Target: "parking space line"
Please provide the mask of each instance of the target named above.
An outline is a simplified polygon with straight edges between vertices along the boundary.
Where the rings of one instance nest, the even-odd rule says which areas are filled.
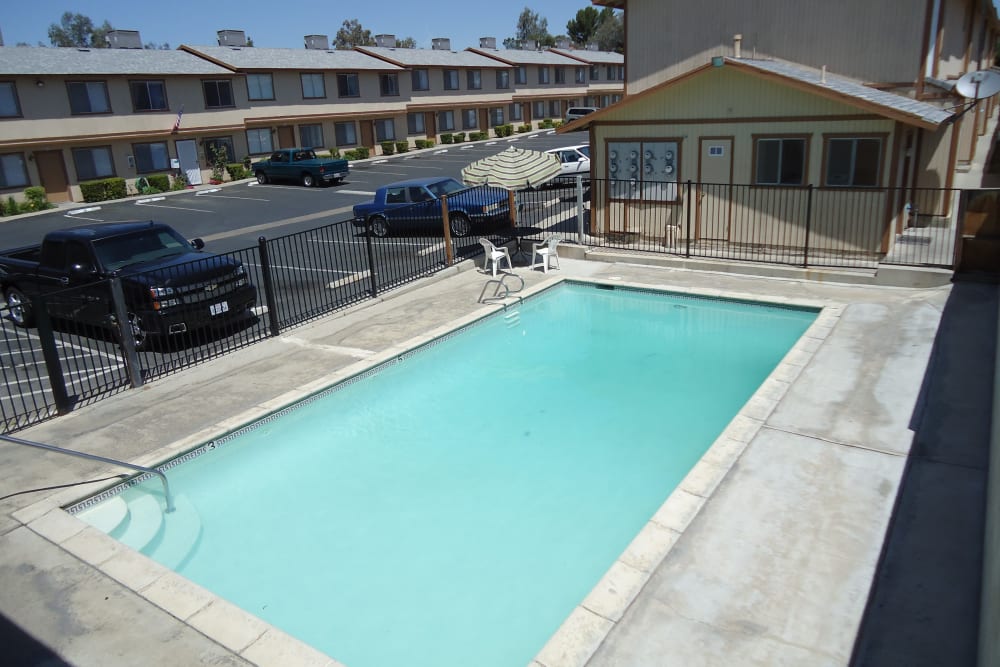
[[[326,286],[330,289],[334,289],[365,280],[369,279],[371,272],[366,270],[364,271],[355,273],[349,277],[332,282]]]
[[[273,268],[301,271],[315,272],[320,273],[338,273],[348,275],[352,273],[351,271],[345,271],[334,269],[319,269],[307,267],[292,266],[271,264],[270,267]],[[250,262],[243,262],[247,265],[261,267],[262,265]]]
[[[103,222],[103,219],[94,218],[90,218],[83,216],[76,216],[69,214],[64,214],[63,218],[66,217],[72,219],[81,220],[85,220],[97,222]]]
[[[213,211],[208,210],[198,209],[186,207],[172,206],[163,205],[155,204],[144,204],[137,202],[136,203],[137,206],[143,206],[157,208],[161,208],[192,211],[197,212],[209,213]]]
[[[342,194],[346,194],[362,196],[375,196],[375,191],[346,190],[338,190],[338,192]]]
[[[224,195],[216,195],[212,194],[207,197],[214,198],[239,199],[244,200],[257,201],[268,202],[271,200],[259,198],[254,198],[234,196]],[[198,196],[204,196],[203,194]]]
[[[83,213],[98,211],[103,207],[100,206],[95,206],[91,207],[87,207],[73,210],[64,215],[66,217],[74,216]]]

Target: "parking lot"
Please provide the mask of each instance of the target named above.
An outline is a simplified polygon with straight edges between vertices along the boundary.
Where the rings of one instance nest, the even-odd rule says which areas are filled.
[[[349,224],[354,204],[371,199],[380,185],[422,176],[451,176],[459,180],[462,167],[514,144],[537,151],[581,142],[581,137],[559,137],[550,131],[506,139],[437,147],[428,150],[352,164],[352,172],[342,185],[317,188],[289,185],[262,185],[249,181],[100,204],[62,207],[41,214],[0,221],[5,249],[38,243],[47,231],[85,224],[149,219],[166,222],[188,238],[202,238],[210,252],[231,254],[241,260],[259,290],[258,304],[239,326],[227,330],[198,332],[169,340],[139,353],[139,376],[149,380],[267,336],[270,315],[265,308],[258,238],[268,239],[275,302],[282,322],[300,322],[330,311],[332,304],[349,303],[368,296],[374,285],[391,286],[402,283],[418,267],[442,268],[446,257],[443,233],[423,232],[370,240],[362,229]],[[76,329],[70,322],[55,322],[53,335],[70,404],[78,405],[129,386],[129,373],[115,336],[110,331]],[[0,397],[0,414],[8,430],[13,416],[28,413],[44,416],[56,410],[38,331],[16,329],[4,312],[0,322],[0,336],[6,343],[0,351],[0,368],[8,390]],[[519,207],[520,223],[538,227],[540,235],[557,232],[570,238],[575,235],[577,205],[573,186],[534,191]],[[453,240],[456,260],[476,256],[481,250],[475,230],[471,236]],[[368,266],[373,259],[375,277]]]

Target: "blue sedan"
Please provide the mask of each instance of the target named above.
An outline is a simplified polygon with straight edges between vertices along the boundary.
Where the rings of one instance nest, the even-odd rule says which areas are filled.
[[[360,204],[353,207],[354,225],[368,227],[373,235],[383,238],[392,232],[416,226],[441,229],[443,219],[441,198],[447,196],[450,232],[454,237],[464,237],[472,233],[474,226],[482,227],[489,223],[499,223],[509,220],[509,192],[503,189],[491,187],[467,187],[455,179],[447,177],[413,179],[391,183],[378,189],[372,202]]]

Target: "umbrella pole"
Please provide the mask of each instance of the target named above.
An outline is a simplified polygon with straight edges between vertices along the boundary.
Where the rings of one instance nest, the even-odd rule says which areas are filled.
[[[511,227],[517,227],[516,195],[513,190],[508,190],[509,200],[509,211],[510,215]]]
[[[446,266],[451,267],[454,262],[454,252],[450,230],[450,225],[448,209],[448,195],[442,195],[440,199],[441,201],[443,225],[443,231],[445,244],[446,260]]]

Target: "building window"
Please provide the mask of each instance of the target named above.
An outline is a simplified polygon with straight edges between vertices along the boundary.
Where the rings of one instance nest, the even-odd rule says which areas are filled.
[[[586,84],[586,69],[583,67],[575,67],[575,84]]]
[[[540,119],[545,117],[545,103],[542,101],[535,101],[532,105],[532,116],[536,119]]]
[[[555,84],[566,84],[565,68],[561,67],[555,67]]]
[[[824,185],[836,187],[878,187],[881,170],[882,139],[875,137],[866,137],[862,138],[826,138],[826,151]]]
[[[354,122],[339,122],[334,125],[335,133],[335,138],[337,146],[351,146],[357,144],[356,126]]]
[[[781,138],[756,138],[755,143],[754,184],[761,185],[799,186],[805,184],[806,164],[806,138]]]
[[[609,81],[614,81],[616,78],[617,68],[613,65],[606,65],[606,79]]]
[[[110,147],[104,146],[89,148],[74,148],[72,153],[78,180],[84,181],[111,177],[115,176],[113,160]]]
[[[321,124],[299,125],[300,143],[301,146],[307,148],[320,148],[324,147],[323,129]]]
[[[642,199],[648,201],[668,201],[675,202],[679,200],[679,191],[677,185],[679,174],[679,142],[675,140],[663,141],[617,141],[608,143],[607,164],[607,171],[610,182],[610,195],[614,200]]]
[[[526,66],[522,65],[517,67],[514,71],[515,75],[515,85],[527,85],[527,73]]]
[[[393,119],[380,119],[375,121],[375,132],[377,141],[391,141],[395,140],[395,127]]]
[[[590,81],[596,81],[600,80],[599,73],[599,65],[591,65],[590,70]]]
[[[347,97],[360,97],[360,91],[358,73],[342,73],[337,75],[338,87],[338,96],[342,98]]]
[[[451,131],[455,129],[454,115],[453,111],[443,111],[438,113],[438,126],[441,131]]]
[[[166,97],[165,84],[162,80],[157,81],[131,81],[130,86],[133,108],[135,112],[144,111],[159,111],[168,109]]]
[[[411,71],[412,85],[412,90],[417,91],[424,91],[429,90],[429,78],[427,69],[416,69]]]
[[[510,85],[510,74],[509,70],[497,70],[496,75],[496,87],[498,90],[509,89]]]
[[[29,182],[26,168],[26,164],[23,153],[14,153],[10,154],[0,155],[0,188],[15,188],[28,186]]]
[[[399,92],[398,75],[394,73],[388,73],[379,75],[381,96],[398,96]]]
[[[561,109],[561,103],[557,100],[551,100],[549,103],[549,117],[553,118],[557,118],[562,116]]]
[[[482,88],[481,70],[475,69],[467,70],[467,88],[470,90],[478,90]]]
[[[425,120],[423,112],[416,112],[414,113],[408,113],[407,117],[408,133],[412,135],[425,133]]]
[[[253,155],[269,154],[273,151],[272,136],[269,128],[259,128],[246,130],[249,154]]]
[[[227,80],[212,80],[210,81],[203,81],[203,86],[206,108],[222,108],[235,106],[232,90],[231,82]]]
[[[452,69],[445,69],[443,72],[443,86],[444,90],[459,90],[459,83],[458,70]]]
[[[539,66],[537,69],[537,80],[538,84],[548,84],[550,81],[549,67],[545,66]]]
[[[494,127],[505,124],[504,111],[503,107],[496,107],[490,109],[489,115],[490,119],[490,125]]]
[[[478,125],[477,113],[475,109],[462,109],[463,129],[476,129]]]
[[[111,112],[110,102],[107,95],[106,83],[102,81],[88,81],[84,82],[67,82],[71,114],[88,114],[107,113]]]
[[[215,157],[224,149],[227,162],[236,162],[236,155],[234,145],[231,137],[205,138],[204,146],[206,161],[211,164]]]
[[[620,80],[624,80],[625,76],[624,75],[624,65],[621,65],[617,66],[617,79]]]
[[[148,173],[158,171],[165,171],[169,169],[170,163],[166,142],[134,144],[133,151],[136,169],[137,173]]]
[[[246,79],[248,91],[248,100],[274,100],[272,75],[269,73],[252,73],[246,75]]]
[[[0,82],[0,117],[19,117],[21,114],[15,86],[14,82]]]
[[[520,103],[513,103],[509,105],[509,116],[511,121],[519,121],[523,120],[523,105]]]
[[[323,73],[301,73],[300,75],[303,99],[317,99],[326,97],[324,76]]]

